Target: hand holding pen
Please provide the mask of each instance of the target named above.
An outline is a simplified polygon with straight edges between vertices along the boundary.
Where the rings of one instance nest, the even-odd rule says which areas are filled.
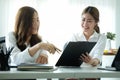
[[[60,53],[62,51],[54,45],[48,42],[46,43],[41,42],[40,44],[40,48],[43,49],[44,49],[53,54],[56,52]]]

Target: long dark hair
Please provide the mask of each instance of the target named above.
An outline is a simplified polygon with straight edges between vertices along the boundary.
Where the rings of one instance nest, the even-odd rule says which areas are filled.
[[[25,42],[29,39],[27,38],[30,38],[30,46],[32,46],[36,44],[37,43],[42,41],[40,37],[39,38],[38,34],[34,35],[32,35],[32,25],[34,12],[38,13],[37,12],[34,8],[27,6],[23,6],[25,7],[22,7],[19,9],[17,14],[16,17],[15,28],[14,26],[15,36],[17,41],[16,45],[17,43],[18,48],[22,51],[26,48]],[[31,39],[30,37],[31,35]]]
[[[100,22],[99,21],[99,12],[97,8],[92,6],[89,6],[87,7],[83,10],[82,15],[86,13],[88,13],[94,18],[96,23]],[[97,33],[100,33],[100,30],[98,24],[94,27],[94,28]]]

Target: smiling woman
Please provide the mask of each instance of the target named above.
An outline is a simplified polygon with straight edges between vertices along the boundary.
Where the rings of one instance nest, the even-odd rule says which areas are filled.
[[[81,26],[79,27],[81,27],[83,31],[78,33],[73,34],[72,38],[67,42],[67,43],[71,41],[76,42],[80,41],[83,42],[81,41],[90,42],[96,42],[95,46],[92,49],[89,53],[87,51],[81,55],[79,55],[81,61],[83,61],[83,64],[82,62],[81,67],[88,67],[92,68],[90,67],[100,66],[102,60],[102,56],[105,46],[107,38],[105,35],[100,33],[98,25],[99,19],[99,11],[96,7],[92,6],[87,6],[83,11],[81,16],[82,18]],[[87,79],[89,78],[85,79],[86,80],[99,80],[94,78]],[[82,80],[84,79],[79,79]]]

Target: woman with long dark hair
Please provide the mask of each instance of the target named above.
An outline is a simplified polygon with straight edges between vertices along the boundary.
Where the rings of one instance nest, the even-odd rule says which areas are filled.
[[[18,11],[17,16],[16,14],[16,19],[14,29],[14,31],[9,33],[6,37],[6,42],[7,48],[12,48],[13,46],[13,50],[12,50],[10,58],[11,58],[11,63],[14,64],[18,65],[22,63],[38,63],[47,64],[48,62],[48,56],[47,54],[48,52],[54,54],[57,50],[58,52],[60,51],[57,47],[50,43],[46,42],[46,43],[42,40],[41,36],[38,35],[38,32],[40,23],[39,18],[37,11],[33,8],[28,6],[23,6],[25,7],[21,7]]]

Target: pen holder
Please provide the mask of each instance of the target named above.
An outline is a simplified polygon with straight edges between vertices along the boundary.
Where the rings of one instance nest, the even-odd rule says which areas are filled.
[[[5,43],[4,44],[0,44],[0,71],[6,71],[10,70],[10,68],[8,64],[8,61],[10,53],[8,52],[6,48]]]
[[[10,68],[8,64],[8,59],[7,55],[4,55],[0,53],[0,71],[6,71],[10,70]]]

